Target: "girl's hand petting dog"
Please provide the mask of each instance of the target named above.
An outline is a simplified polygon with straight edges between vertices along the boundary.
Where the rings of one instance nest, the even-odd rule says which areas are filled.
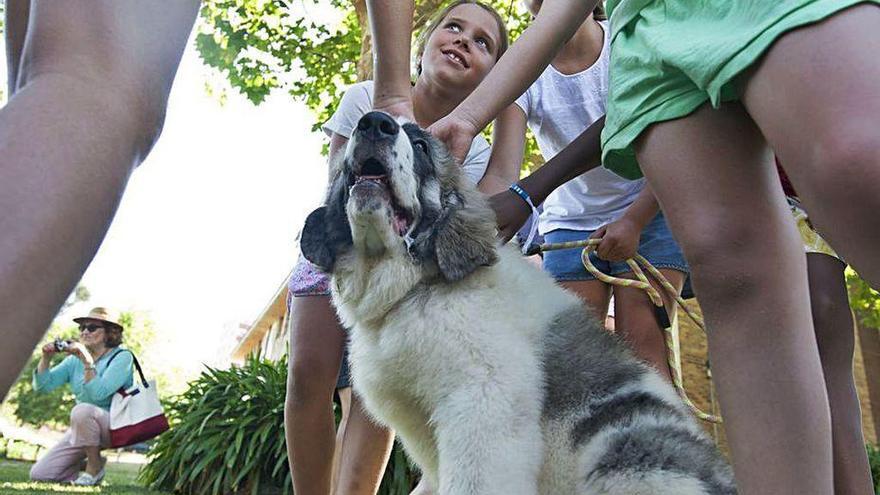
[[[401,117],[409,120],[415,122],[413,106],[411,98],[402,98],[394,99],[389,97],[384,99],[378,99],[374,102],[374,106],[373,110],[384,112],[394,117]]]
[[[620,262],[634,257],[637,253],[642,228],[625,216],[620,219],[597,229],[590,237],[592,239],[601,238],[602,240],[595,250],[600,259],[612,262]]]
[[[498,235],[505,243],[510,240],[527,221],[531,213],[530,209],[523,199],[510,190],[506,190],[489,197],[489,203],[495,214],[497,226],[499,231]]]
[[[471,122],[465,118],[461,118],[454,115],[454,112],[450,114],[431,125],[427,130],[435,137],[444,142],[458,165],[462,164],[471,146],[474,137],[479,133],[479,129]]]

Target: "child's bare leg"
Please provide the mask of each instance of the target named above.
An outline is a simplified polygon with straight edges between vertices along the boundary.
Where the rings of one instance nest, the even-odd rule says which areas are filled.
[[[333,412],[332,399],[343,356],[345,335],[328,296],[311,296],[307,297],[294,297],[291,304],[290,353],[285,411],[285,430],[288,454],[294,490],[299,495],[325,495],[330,493],[332,477],[336,429]]]
[[[94,255],[111,221],[132,168],[144,159],[161,131],[168,93],[200,2],[196,1],[119,2],[115,0],[35,1],[30,6],[28,30],[20,59],[16,91],[0,112],[0,299],[0,327],[5,344],[0,349],[0,397],[4,396],[65,298],[74,287]]]
[[[362,402],[356,393],[351,393],[350,414],[345,428],[341,446],[339,470],[335,485],[335,493],[342,495],[374,495],[378,490],[393,444],[394,432],[374,422],[365,410]]]
[[[685,118],[656,124],[644,132],[636,144],[639,161],[687,258],[707,321],[710,355],[741,494],[827,494],[832,492],[830,413],[810,314],[805,261],[800,240],[784,200],[766,142],[740,105],[727,105],[716,111],[706,105]]]
[[[824,254],[810,253],[807,257],[812,313],[831,411],[835,493],[839,495],[870,495],[874,492],[862,429],[860,406],[853,377],[853,357],[855,345],[854,324],[849,304],[844,275],[845,266],[840,260]]]
[[[880,225],[875,214],[880,208],[880,139],[880,92],[876,89],[880,76],[880,29],[880,7],[864,4],[846,10],[822,22],[788,33],[777,41],[747,80],[743,101],[784,165],[816,226],[841,255],[873,286],[880,287]]]
[[[593,313],[599,321],[604,326],[606,315],[607,317],[612,288],[607,284],[598,280],[586,280],[584,281],[561,281],[560,285],[564,288],[576,294]]]
[[[614,286],[615,314],[615,329],[626,341],[638,357],[651,365],[671,383],[672,379],[668,363],[664,330],[660,326],[656,316],[654,304],[644,290],[637,288]],[[661,272],[680,293],[686,275],[679,271],[663,269]],[[652,281],[653,285],[658,288],[663,298],[665,308],[671,321],[676,309],[676,303],[660,286]],[[631,272],[620,277],[634,279],[635,277]]]

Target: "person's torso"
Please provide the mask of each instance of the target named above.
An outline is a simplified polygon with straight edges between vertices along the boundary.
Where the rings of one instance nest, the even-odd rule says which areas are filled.
[[[84,392],[85,380],[85,368],[81,361],[75,356],[70,356],[66,359],[72,360],[70,367],[70,379],[69,383],[77,403],[89,403],[108,410],[112,399],[112,394],[105,398],[100,400],[92,400],[87,398]],[[131,352],[126,349],[117,347],[109,350],[95,362],[96,374],[96,379],[103,377],[106,372],[111,359],[118,353],[123,352]],[[133,375],[131,372],[128,378],[122,387],[128,389],[133,383]]]
[[[538,145],[545,160],[549,160],[568,145],[593,123],[605,114],[605,105],[608,88],[608,70],[610,34],[607,22],[601,22],[605,35],[604,47],[599,57],[593,65],[575,74],[563,74],[550,65],[529,89],[525,98],[517,101],[527,114],[529,127],[535,135]],[[644,186],[644,180],[631,181],[624,179],[603,167],[598,167],[564,184],[551,193],[545,201],[540,226],[541,233],[560,228],[583,230],[592,230],[617,219],[634,200]]]

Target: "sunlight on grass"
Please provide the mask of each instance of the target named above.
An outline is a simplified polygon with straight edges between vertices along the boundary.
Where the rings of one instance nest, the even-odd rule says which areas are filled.
[[[108,465],[106,481],[100,487],[78,487],[64,484],[31,482],[28,478],[32,463],[16,461],[0,460],[0,494],[7,495],[31,495],[65,493],[96,493],[112,495],[164,495],[168,492],[153,491],[141,486],[136,479],[139,466],[128,464],[120,464],[112,463]]]

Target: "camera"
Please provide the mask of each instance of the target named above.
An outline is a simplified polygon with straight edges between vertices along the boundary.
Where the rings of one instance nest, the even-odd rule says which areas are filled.
[[[54,339],[54,347],[57,352],[63,352],[69,349],[71,345],[71,341],[66,341],[59,338]]]

